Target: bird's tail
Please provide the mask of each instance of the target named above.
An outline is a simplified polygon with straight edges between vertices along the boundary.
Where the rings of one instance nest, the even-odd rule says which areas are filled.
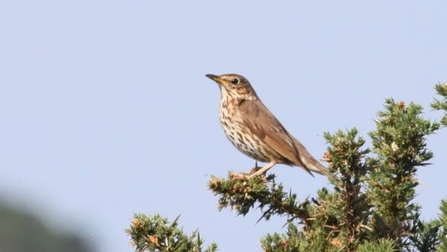
[[[303,168],[312,175],[312,173],[317,173],[321,175],[328,176],[326,177],[332,176],[328,171],[326,167],[324,166],[309,153],[308,151],[297,139],[293,138],[295,147],[298,153],[296,162],[298,163],[294,165],[302,166],[301,167]]]
[[[328,171],[326,167],[321,164],[321,163],[311,156],[307,156],[309,157],[301,158],[304,168],[314,173],[319,173],[317,174],[323,175],[328,177],[331,176]]]

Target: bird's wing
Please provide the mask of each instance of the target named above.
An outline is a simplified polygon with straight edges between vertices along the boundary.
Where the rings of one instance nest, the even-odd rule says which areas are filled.
[[[246,126],[250,129],[252,133],[259,137],[263,142],[269,146],[286,159],[292,163],[300,166],[311,174],[309,169],[304,165],[300,158],[300,151],[305,152],[301,155],[310,155],[302,144],[291,136],[279,121],[267,108],[260,100],[251,100],[247,101],[242,101],[239,105],[239,110]],[[250,120],[245,119],[250,117]]]

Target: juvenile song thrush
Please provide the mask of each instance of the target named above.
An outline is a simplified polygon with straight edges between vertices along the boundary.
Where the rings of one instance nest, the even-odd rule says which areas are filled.
[[[238,150],[250,157],[256,160],[267,163],[263,168],[251,175],[253,176],[264,173],[277,164],[283,164],[301,167],[313,176],[312,172],[328,176],[326,168],[317,161],[300,142],[291,135],[261,101],[247,79],[241,75],[233,74],[224,74],[219,76],[208,74],[206,76],[219,84],[221,94],[220,113],[220,123],[224,130],[227,137]]]

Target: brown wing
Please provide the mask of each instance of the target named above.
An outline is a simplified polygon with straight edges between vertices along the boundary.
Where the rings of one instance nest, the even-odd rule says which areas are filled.
[[[309,169],[302,163],[300,156],[300,150],[302,155],[310,155],[302,144],[291,136],[283,126],[260,100],[249,100],[247,101],[242,101],[239,105],[239,109],[242,118],[250,118],[250,120],[244,120],[245,125],[266,144],[283,157],[281,161],[287,164],[292,164],[303,168],[312,175]]]

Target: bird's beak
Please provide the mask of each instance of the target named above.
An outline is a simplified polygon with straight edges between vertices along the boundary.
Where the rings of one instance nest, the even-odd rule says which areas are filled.
[[[206,74],[206,78],[207,77],[216,82],[219,84],[222,84],[222,79],[218,76],[211,74]]]

